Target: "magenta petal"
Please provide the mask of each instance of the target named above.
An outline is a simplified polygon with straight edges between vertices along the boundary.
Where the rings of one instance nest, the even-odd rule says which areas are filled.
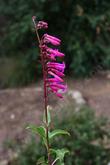
[[[61,40],[58,39],[58,38],[51,36],[47,34],[44,34],[43,38],[44,36],[43,42],[46,43],[50,43],[56,46],[59,45],[60,45]]]
[[[56,46],[60,45],[60,43],[59,42],[52,39],[46,38],[44,39],[44,43],[50,43]]]
[[[57,84],[52,83],[47,86],[48,87],[54,88],[61,91],[58,92],[60,93],[65,93],[67,90],[67,85]]]
[[[58,75],[58,76],[63,77],[65,75],[63,73],[55,69],[51,68],[51,71]]]
[[[49,82],[57,82],[59,81],[55,78],[48,78],[47,81],[47,82],[51,83]]]
[[[52,62],[48,62],[48,64],[52,65],[56,65],[65,66],[65,65],[64,61],[63,63]]]
[[[56,49],[54,49],[48,48],[47,50],[48,52],[53,54],[58,57],[64,57],[64,54],[60,52]]]
[[[48,62],[47,65],[48,69],[51,68],[53,68],[58,70],[62,72],[64,72],[65,66],[65,64],[63,63],[61,64],[53,62]]]
[[[48,61],[47,66],[53,67],[51,66],[58,67],[65,68],[65,63],[60,64],[62,63],[53,62],[49,62]]]
[[[50,71],[47,73],[53,76],[58,80],[62,82],[64,81],[64,80],[54,73]]]
[[[58,90],[58,88],[50,86],[49,86],[52,90],[53,92],[57,92]]]
[[[54,40],[58,42],[61,42],[61,40],[56,37],[46,34],[44,34],[44,37],[50,39]]]
[[[51,70],[51,68],[55,69],[59,71],[64,72],[64,68],[63,68],[59,66],[50,66],[52,67],[48,66],[48,70]]]
[[[55,82],[56,83],[52,83],[51,86],[54,86],[61,89],[66,89],[67,87],[67,85],[59,84]]]
[[[57,97],[58,96],[59,98],[63,98],[62,94],[58,93],[55,93]]]
[[[36,29],[44,29],[48,28],[48,26],[47,22],[41,21],[39,21],[36,27],[38,28]]]
[[[63,98],[62,94],[60,92],[59,94],[57,88],[53,87],[50,86],[52,92],[56,94],[56,96],[60,97],[58,98]]]
[[[53,86],[49,86],[52,90],[57,92],[58,90],[58,88]]]

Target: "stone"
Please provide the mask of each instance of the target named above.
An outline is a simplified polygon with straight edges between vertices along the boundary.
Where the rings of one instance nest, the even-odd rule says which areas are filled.
[[[84,98],[83,97],[81,92],[77,90],[71,90],[67,93],[75,100],[76,104],[81,105],[87,104],[86,103],[86,102]]]

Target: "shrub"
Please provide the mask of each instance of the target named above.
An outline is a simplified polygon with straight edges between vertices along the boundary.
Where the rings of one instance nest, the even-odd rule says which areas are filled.
[[[17,87],[27,85],[33,82],[38,80],[41,75],[41,65],[39,65],[39,57],[32,51],[30,51],[28,55],[23,57],[23,54],[16,57],[2,57],[0,60],[1,67],[0,74],[0,88],[14,87],[19,86]]]
[[[80,111],[74,111],[71,106],[71,109],[69,109],[69,113],[65,116],[64,114],[62,120],[61,119],[59,123],[56,117],[56,123],[55,127],[62,128],[68,130],[71,135],[68,139],[67,137],[63,139],[62,137],[58,138],[58,136],[55,140],[55,146],[60,148],[65,147],[64,146],[70,150],[70,153],[67,157],[66,155],[65,164],[68,165],[107,165],[108,162],[110,162],[110,146],[108,145],[110,141],[109,126],[108,128],[109,122],[110,121],[106,119],[101,117],[97,118],[94,114],[94,111],[87,107],[83,107]],[[14,165],[25,165],[36,164],[37,159],[39,158],[41,154],[45,154],[45,152],[41,146],[41,144],[36,144],[35,140],[31,139],[33,140],[24,147],[21,147],[21,150],[18,159],[15,164],[11,164]],[[67,113],[67,107],[65,110],[66,110]],[[64,113],[64,108],[63,111]]]

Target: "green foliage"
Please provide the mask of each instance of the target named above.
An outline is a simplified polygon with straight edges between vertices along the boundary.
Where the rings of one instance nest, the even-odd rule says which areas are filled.
[[[25,165],[36,164],[39,160],[40,157],[41,159],[41,155],[46,155],[46,151],[44,150],[44,146],[43,148],[41,143],[36,143],[35,137],[31,139],[33,140],[32,141],[23,147],[21,147],[21,150],[19,154],[19,158],[15,161],[17,162],[12,162],[12,165]]]
[[[42,7],[44,3],[44,2],[39,0],[37,1],[29,1],[25,2],[24,0],[17,1],[17,0],[8,1],[6,2],[2,0],[1,3],[0,10],[0,14],[3,20],[2,28],[1,28],[0,32],[3,36],[1,39],[2,43],[1,41],[0,50],[1,50],[0,57],[4,56],[8,58],[16,59],[17,57],[19,65],[12,71],[12,73],[7,81],[7,84],[3,84],[4,87],[8,85],[9,86],[15,86],[25,85],[39,78],[39,75],[41,75],[41,68],[39,60],[39,54],[36,41],[36,38],[33,32],[32,19],[31,19],[34,14],[37,14],[38,19],[42,19],[43,10]]]
[[[58,165],[64,165],[64,158],[65,154],[69,153],[70,152],[66,149],[55,149],[57,150],[53,149],[52,152],[55,153],[56,157],[55,159]]]
[[[66,150],[64,149],[62,150],[62,146],[68,148],[70,152],[65,157],[65,164],[68,165],[86,165],[84,164],[93,165],[107,165],[110,160],[110,146],[107,144],[110,144],[110,133],[109,126],[110,122],[106,118],[98,117],[100,118],[95,117],[94,112],[90,108],[86,107],[82,108],[80,111],[76,111],[71,107],[63,109],[63,114],[68,111],[70,113],[66,113],[66,117],[64,114],[62,118],[58,123],[57,119],[55,120],[56,122],[55,127],[62,128],[69,131],[71,135],[72,136],[67,136],[64,138],[59,136],[55,138],[55,140],[52,144],[52,148],[57,148],[56,150],[57,154],[56,155],[58,159],[62,160]],[[35,140],[33,138],[32,141],[25,146],[26,147],[21,147],[20,155],[19,155],[18,159],[15,164],[11,164],[14,165],[25,165],[36,164],[36,160],[37,162],[41,155],[45,155],[45,151],[40,142],[36,144]],[[60,162],[56,161],[56,165],[60,165],[58,163]],[[65,151],[63,152],[59,152],[61,148],[61,151]]]
[[[43,116],[44,120],[44,124],[45,124],[44,126],[40,126],[38,127],[34,125],[30,125],[26,128],[29,129],[34,133],[37,134],[41,137],[41,140],[45,145],[47,149],[47,152],[50,151],[50,148],[48,148],[48,142],[49,140],[49,144],[51,147],[52,139],[55,137],[59,135],[70,135],[67,131],[59,129],[56,129],[52,131],[49,131],[49,129],[51,121],[51,116],[49,110],[49,106],[47,109],[47,119],[46,121],[44,117]],[[61,165],[63,165],[64,159],[65,154],[68,153],[67,149],[62,149],[58,150],[60,149],[54,150],[56,149],[51,148],[51,155],[52,157],[54,152],[55,158],[54,157],[55,161],[59,161],[60,164],[59,165],[63,164]],[[42,157],[38,160],[37,164],[40,164],[42,165],[49,164],[45,162],[45,158],[43,157]],[[48,134],[47,136],[47,132],[48,130]],[[53,161],[54,163],[54,160]]]
[[[50,140],[59,135],[69,135],[70,137],[70,135],[67,131],[59,129],[56,129],[51,132],[49,132],[49,138]]]
[[[39,65],[38,59],[39,59],[37,51],[36,50],[36,54],[32,51],[30,51],[28,56],[24,56],[23,54],[15,57],[2,57],[0,60],[1,67],[0,70],[0,88],[13,87],[19,86],[18,87],[22,85],[23,86],[33,82],[39,79],[39,78],[41,74],[42,68],[41,70],[41,65]]]
[[[88,107],[84,107],[79,111],[73,111],[73,113],[70,109],[71,116],[69,113],[68,116],[62,118],[64,119],[58,124],[58,126],[63,128],[64,129],[68,129],[71,135],[71,137],[66,137],[69,139],[63,139],[63,141],[60,139],[56,139],[55,146],[57,142],[59,147],[61,147],[65,144],[66,144],[65,147],[69,149],[70,153],[70,156],[67,157],[65,161],[65,164],[69,165],[73,164],[78,165],[88,164],[93,165],[106,165],[110,160],[109,153],[110,155],[110,147],[108,147],[108,145],[110,141],[109,125],[109,121],[105,118],[100,117],[100,118],[95,117],[94,112],[90,109]],[[67,111],[67,109],[64,110]],[[59,143],[58,143],[59,141],[61,142]]]
[[[31,125],[29,126],[25,129],[30,129],[33,133],[37,133],[38,134],[43,138],[47,137],[46,136],[46,131],[44,127],[42,126],[40,126],[38,127],[34,125]]]
[[[90,75],[99,69],[110,69],[110,51],[109,47],[110,43],[110,0],[95,0],[97,1],[90,0],[89,2],[84,0],[81,1],[77,0],[58,0],[54,1],[46,0],[27,0],[29,1],[21,0],[6,0],[8,1],[1,0],[0,10],[1,20],[1,28],[0,32],[1,38],[0,50],[1,50],[0,56],[14,56],[16,57],[22,54],[22,60],[25,61],[26,73],[24,68],[21,73],[16,76],[16,82],[21,81],[21,76],[24,80],[18,84],[28,83],[34,79],[34,74],[36,71],[36,63],[38,60],[39,53],[35,53],[38,48],[36,41],[36,37],[33,31],[33,27],[31,17],[36,14],[38,20],[46,20],[49,24],[49,33],[54,35],[58,34],[57,36],[61,38],[63,42],[63,46],[61,48],[66,55],[67,72],[73,73],[77,76],[85,76]],[[40,62],[37,66],[37,74],[40,67]],[[28,76],[26,72],[30,73]]]
[[[45,157],[41,157],[37,162],[37,165],[47,165],[46,160],[45,162]]]

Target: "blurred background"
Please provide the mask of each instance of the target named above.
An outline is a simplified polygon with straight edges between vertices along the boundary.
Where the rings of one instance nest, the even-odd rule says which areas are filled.
[[[110,99],[110,0],[81,0],[28,0],[1,0],[0,5],[0,165],[31,165],[36,163],[40,153],[45,154],[45,150],[41,147],[40,142],[36,143],[36,137],[32,136],[25,129],[26,125],[33,122],[39,124],[41,120],[43,107],[42,103],[43,99],[42,80],[41,66],[40,62],[38,45],[34,31],[32,20],[32,16],[35,15],[38,20],[43,20],[49,23],[49,27],[47,33],[61,38],[62,42],[60,49],[65,53],[66,71],[65,70],[67,84],[69,88],[67,93],[64,98],[64,101],[59,100],[54,96],[51,97],[50,104],[56,110],[52,112],[56,121],[53,125],[56,127],[66,128],[71,134],[72,138],[65,138],[60,145],[58,143],[59,139],[55,139],[55,145],[60,147],[65,146],[70,149],[70,154],[65,159],[65,165],[109,165],[110,159],[110,135],[109,131]],[[57,116],[59,112],[63,118],[58,122]],[[64,115],[68,110],[68,116]],[[46,31],[42,31],[41,34],[45,32]]]

